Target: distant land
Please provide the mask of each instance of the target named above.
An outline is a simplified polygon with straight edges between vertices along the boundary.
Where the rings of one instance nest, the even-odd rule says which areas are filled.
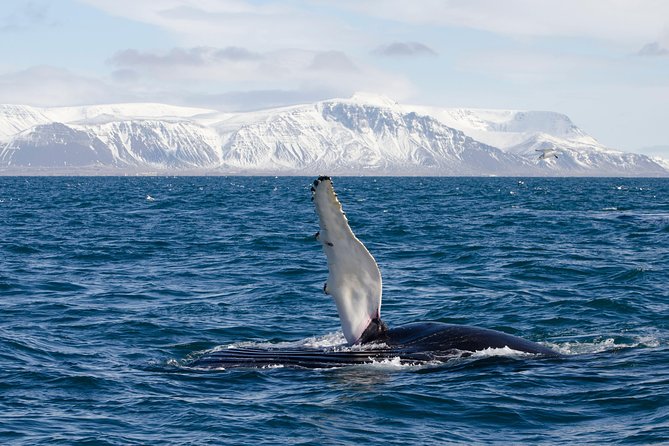
[[[638,150],[639,153],[642,153],[652,157],[664,158],[665,160],[669,160],[669,145],[659,145],[657,146],[653,146],[643,147]]]
[[[669,176],[669,161],[662,158],[627,152],[604,146],[577,126],[566,115],[548,111],[488,110],[401,105],[385,97],[358,94],[349,99],[335,99],[300,105],[247,112],[233,113],[152,103],[139,103],[43,108],[20,105],[0,105],[0,175],[122,175],[126,174],[315,175],[324,173],[341,175],[512,176]]]

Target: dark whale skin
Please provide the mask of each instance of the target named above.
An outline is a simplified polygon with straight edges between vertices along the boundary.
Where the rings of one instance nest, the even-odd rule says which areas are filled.
[[[420,322],[403,325],[389,330],[378,338],[391,348],[401,353],[410,354],[420,353],[431,354],[455,352],[474,352],[484,350],[488,348],[502,348],[507,347],[516,351],[546,356],[560,356],[554,350],[523,338],[498,331],[479,327],[432,322]]]
[[[448,324],[437,322],[418,322],[404,325],[388,330],[359,349],[337,347],[315,348],[304,347],[286,348],[232,348],[209,352],[190,362],[187,366],[199,369],[257,368],[274,367],[329,368],[391,360],[399,357],[400,363],[409,364],[417,364],[470,355],[474,352],[492,348],[507,348],[544,357],[558,357],[560,354],[549,348],[513,335],[494,330],[469,326]]]

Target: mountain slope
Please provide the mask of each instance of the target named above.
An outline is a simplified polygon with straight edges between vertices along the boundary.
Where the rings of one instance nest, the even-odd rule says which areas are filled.
[[[203,169],[225,173],[260,173],[311,174],[322,172],[341,174],[438,175],[669,175],[667,169],[649,157],[611,150],[603,146],[572,123],[566,116],[551,112],[527,112],[496,110],[441,109],[401,105],[384,98],[365,96],[245,113],[221,113],[211,110],[155,104],[123,104],[39,109],[25,106],[0,106],[0,166],[5,171],[29,167],[106,167],[116,169],[157,169],[165,172]],[[539,159],[540,150],[554,149],[559,158]]]
[[[667,176],[668,162],[643,155],[628,153],[606,147],[579,128],[565,115],[547,111],[484,110],[474,109],[444,109],[417,106],[411,108],[432,116],[447,125],[460,130],[476,139],[527,159],[539,169],[542,175],[593,175],[597,176],[636,175]],[[543,150],[555,151],[558,157],[539,158]]]
[[[263,120],[244,125],[233,133],[223,148],[223,164],[228,167],[265,170],[276,169],[353,173],[361,171],[390,174],[492,174],[515,170],[520,171],[524,162],[497,149],[478,142],[459,131],[452,129],[429,117],[376,106],[336,101],[327,101],[278,113]]]
[[[31,129],[20,134],[4,147],[0,154],[0,162],[10,165],[44,167],[80,167],[96,165],[117,165],[116,161],[109,151],[107,146],[94,135],[86,132],[77,130],[59,123],[37,125]]]
[[[20,105],[0,104],[0,142],[8,140],[19,133],[40,124],[46,124],[53,121],[40,110],[40,109],[28,106]]]
[[[209,168],[218,166],[220,162],[220,152],[217,148],[219,139],[215,131],[189,121],[147,120],[130,120],[109,122],[97,125],[81,126],[96,136],[106,144],[112,156],[118,163],[130,166],[148,166],[164,169],[194,167]]]

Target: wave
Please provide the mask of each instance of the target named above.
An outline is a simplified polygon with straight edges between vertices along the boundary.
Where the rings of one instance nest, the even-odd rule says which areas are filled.
[[[662,340],[656,336],[652,335],[639,335],[632,338],[617,339],[612,337],[601,338],[597,338],[590,341],[570,341],[559,343],[546,343],[547,346],[566,356],[585,355],[616,351],[624,349],[647,348],[659,348],[662,344]]]

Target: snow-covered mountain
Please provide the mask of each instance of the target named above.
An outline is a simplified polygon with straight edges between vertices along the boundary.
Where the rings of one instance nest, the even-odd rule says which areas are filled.
[[[460,130],[476,139],[505,151],[531,160],[547,175],[656,175],[667,176],[660,169],[667,170],[667,162],[663,160],[607,148],[575,125],[566,115],[547,111],[476,110],[472,109],[442,109],[426,107],[415,107],[422,113],[429,114],[449,126]],[[543,151],[555,152],[557,158],[538,159]]]
[[[491,174],[499,171],[520,172],[527,163],[498,149],[476,141],[462,132],[449,127],[431,117],[395,108],[343,101],[327,101],[307,106],[294,107],[247,123],[231,132],[223,145],[222,165],[230,169],[293,170],[308,172],[399,174],[432,174],[445,175],[468,174]]]
[[[50,169],[103,169],[110,172],[151,170],[164,172],[193,171],[245,174],[264,173],[312,175],[325,172],[335,174],[420,175],[624,175],[669,176],[666,165],[643,155],[625,153],[604,147],[573,124],[568,117],[554,112],[450,109],[403,105],[382,97],[357,95],[350,99],[337,99],[302,105],[242,113],[223,113],[212,110],[155,104],[123,104],[74,107],[40,108],[17,105],[0,105],[0,173]],[[541,151],[552,154],[540,160]]]

